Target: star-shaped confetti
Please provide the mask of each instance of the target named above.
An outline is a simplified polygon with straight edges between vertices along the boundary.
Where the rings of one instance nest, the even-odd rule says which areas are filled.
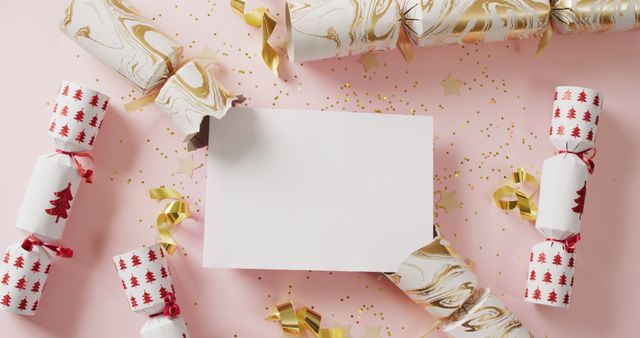
[[[380,326],[375,327],[371,327],[367,325],[365,327],[365,332],[362,338],[382,338],[380,334],[380,330],[381,330]]]
[[[198,164],[193,159],[193,154],[183,158],[177,158],[178,164],[178,168],[176,172],[177,173],[187,174],[191,179],[193,176],[193,171],[197,169],[202,167],[203,165],[202,163]]]
[[[445,96],[454,95],[460,96],[460,86],[464,83],[460,80],[455,78],[449,73],[447,78],[444,80],[440,81],[442,88],[443,86],[444,94]]]
[[[365,72],[369,72],[368,71],[378,67],[379,65],[377,58],[377,55],[374,53],[367,53],[359,58],[357,61],[359,64],[363,65]]]
[[[459,203],[456,197],[456,193],[455,191],[453,192],[441,192],[440,194],[440,198],[436,203],[436,208],[440,210],[440,208],[445,210],[445,212],[448,212],[449,208],[453,208],[458,207]]]

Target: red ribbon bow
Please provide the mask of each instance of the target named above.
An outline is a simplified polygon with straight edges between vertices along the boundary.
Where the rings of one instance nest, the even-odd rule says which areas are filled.
[[[73,250],[69,248],[61,247],[61,246],[49,243],[43,243],[40,239],[33,235],[30,235],[24,240],[21,246],[24,250],[31,252],[35,245],[43,246],[55,252],[57,257],[58,256],[66,258],[70,258],[73,257]]]
[[[150,315],[150,317],[155,317],[161,315],[163,315],[167,317],[173,318],[177,317],[180,313],[180,308],[176,303],[176,298],[174,294],[170,292],[164,297],[165,305],[163,311],[155,314]]]
[[[560,243],[564,245],[568,253],[574,253],[578,242],[579,242],[581,238],[580,233],[577,233],[563,240],[556,239],[550,238],[546,238],[547,241],[551,241]]]
[[[595,168],[595,164],[592,159],[596,156],[596,150],[595,148],[591,148],[580,152],[575,152],[567,150],[561,150],[557,153],[562,153],[573,154],[577,156],[587,165],[589,174],[593,174]],[[587,155],[592,149],[593,151],[592,155],[588,157]]]
[[[91,155],[85,152],[70,152],[59,149],[55,149],[57,153],[65,155],[70,156],[73,161],[79,175],[84,178],[87,183],[92,183],[92,179],[93,171],[92,169],[85,169],[82,164],[79,160],[78,157],[84,158],[88,158],[93,164],[94,160]]]

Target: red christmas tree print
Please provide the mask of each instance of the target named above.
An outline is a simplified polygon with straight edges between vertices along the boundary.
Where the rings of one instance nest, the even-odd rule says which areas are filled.
[[[59,199],[50,200],[50,204],[54,207],[45,210],[46,213],[53,216],[56,216],[56,222],[57,224],[60,218],[66,219],[68,216],[68,211],[70,208],[70,202],[73,198],[70,187],[71,187],[71,183],[69,182],[66,188],[57,192],[54,192],[54,195]]]
[[[528,288],[526,288],[525,291],[525,296],[523,297],[528,298]]]
[[[558,97],[558,93],[556,90],[554,93],[554,101],[557,101]]]
[[[559,125],[561,126],[558,126],[557,131],[557,135],[560,136],[564,136],[565,127],[563,125]]]
[[[555,265],[562,265],[562,258],[559,254],[558,252],[554,257],[552,263]]]
[[[175,295],[176,294],[175,289],[173,284],[171,284],[171,289],[173,294]]]
[[[529,280],[534,281],[536,280],[536,274],[535,270],[532,270],[529,277]]]
[[[563,94],[563,98],[561,98],[565,101],[567,101],[571,100],[571,92],[568,90],[566,90]]]
[[[69,92],[69,86],[67,85],[63,88],[62,95],[67,96],[68,96]]]
[[[18,256],[20,257],[17,257],[14,263],[14,267],[19,268],[23,268],[24,264],[24,258],[22,256]]]
[[[1,279],[0,283],[5,285],[9,285],[10,275],[7,273],[6,272],[3,276],[2,281]]]
[[[52,121],[50,126],[49,129],[50,132],[55,132],[56,125],[55,121]]]
[[[24,297],[20,302],[19,306],[18,307],[19,310],[23,311],[27,309],[28,301],[26,297]]]
[[[95,137],[95,136],[96,135],[92,136],[89,142],[89,145],[92,146],[93,146],[94,141]]]
[[[168,276],[167,272],[164,266],[162,266],[160,271],[161,277],[162,278],[167,278]]]
[[[586,139],[589,141],[593,141],[593,131],[591,130],[589,130],[588,135],[587,133]]]
[[[570,283],[571,288],[573,285],[574,279],[573,275]]]
[[[99,98],[97,94],[93,96],[90,101],[89,104],[94,107],[97,107],[99,102]]]
[[[31,309],[32,312],[35,312],[37,309],[38,303],[37,299],[35,302],[34,300],[34,303]]]
[[[590,122],[591,120],[591,114],[589,110],[585,111],[587,112],[584,112],[582,120],[586,122]]]
[[[97,126],[97,123],[98,119],[96,114],[95,116],[93,116],[89,123],[90,126],[95,127]]]
[[[74,94],[73,99],[77,100],[78,101],[82,100],[83,96],[83,93],[81,89],[77,89]]]
[[[24,276],[17,281],[17,282],[15,286],[16,289],[21,290],[25,290],[27,281],[26,280]]]
[[[586,180],[583,186],[583,187],[576,191],[576,192],[578,196],[574,201],[576,204],[572,209],[573,212],[580,214],[580,219],[581,217],[583,212],[586,194]]]
[[[132,295],[130,299],[131,303],[132,308],[133,307],[137,307],[138,305],[136,298],[133,296]]]
[[[75,140],[79,143],[83,143],[85,141],[86,135],[84,130],[83,130],[76,136]]]
[[[48,264],[46,268],[45,269],[44,274],[49,274],[50,269],[51,265],[52,264]]]
[[[553,290],[548,294],[548,298],[547,301],[548,301],[553,304],[553,303],[557,302],[557,295],[555,291]]]
[[[54,106],[53,111],[53,113],[57,112],[58,103],[57,102]]]
[[[143,298],[143,302],[144,304],[148,304],[153,302],[153,298],[152,297],[149,293],[145,291],[142,296]]]
[[[599,106],[600,104],[599,96],[597,94],[594,98],[592,103],[594,104],[592,105]]]
[[[553,133],[553,126],[551,126],[549,131],[549,135],[552,135]]]
[[[583,102],[581,103],[587,102],[587,96],[585,92],[583,90],[580,94],[579,92],[579,96],[577,100],[579,102]]]
[[[122,279],[121,280],[123,289],[126,290],[127,289],[125,281]]]
[[[77,111],[74,117],[74,121],[75,120],[78,122],[83,122],[84,120],[85,114],[82,109],[78,111]]]
[[[162,258],[164,258],[164,256],[165,258],[164,251],[161,247],[159,251]]]
[[[62,109],[60,113],[60,115],[64,116],[68,116],[69,107],[66,104]]]
[[[552,276],[550,272],[551,271],[546,271],[543,276],[543,280],[542,281],[546,283],[552,283]]]
[[[68,137],[69,129],[68,125],[64,125],[61,129],[59,133],[59,135],[63,136],[64,137]]]
[[[535,288],[537,289],[535,290],[534,291],[532,298],[535,300],[540,300],[541,298],[541,290],[539,288]]]
[[[546,256],[544,252],[542,252],[538,255],[538,259],[537,262],[542,263],[546,263]]]
[[[565,116],[569,119],[573,119],[576,118],[576,111],[573,107],[569,109],[567,113],[567,116]]]
[[[168,292],[166,288],[163,286],[162,286],[159,291],[160,297],[160,298],[164,298],[163,299],[168,296]]]
[[[560,285],[566,285],[566,282],[567,278],[565,274],[563,273],[560,277],[558,283]]]
[[[149,270],[148,269],[145,275],[145,278],[147,283],[154,283],[152,282],[156,281],[155,275]]]
[[[148,253],[148,259],[150,262],[154,262],[157,258],[155,251],[152,249],[150,249]]]
[[[41,264],[39,260],[37,261],[35,261],[31,268],[31,271],[34,272],[40,272],[40,270]]]
[[[599,115],[597,115],[595,121],[595,122],[596,127],[599,123]]]
[[[575,125],[577,126],[573,128],[571,134],[571,136],[575,138],[579,138],[581,135],[581,131],[578,125]]]
[[[574,266],[574,258],[572,257],[571,256],[568,262],[568,267],[569,267],[573,268]]]
[[[31,289],[32,292],[36,293],[40,291],[40,286],[41,284],[38,279],[33,285]]]
[[[138,277],[132,276],[130,280],[131,287],[135,287],[139,286],[139,282],[137,278]]]
[[[10,253],[7,251],[4,256],[3,261],[5,263],[9,263],[10,257]]]
[[[554,113],[554,116],[552,117],[556,118],[560,118],[561,116],[561,111],[559,107],[557,107]]]
[[[11,301],[11,297],[10,297],[9,293],[8,293],[3,296],[1,302],[0,300],[0,304],[6,306],[10,306]]]
[[[140,257],[134,254],[133,255],[131,261],[132,259],[132,266],[134,266],[134,267],[139,265],[142,264],[140,260]]]
[[[568,305],[570,302],[570,298],[568,292],[567,292],[564,297],[563,300],[563,304]]]
[[[108,100],[105,100],[101,108],[104,112],[107,108],[108,104]]]
[[[127,268],[125,261],[121,258],[119,260],[119,264],[120,270],[126,270]]]
[[[534,255],[533,252],[530,252],[530,262],[533,262]]]

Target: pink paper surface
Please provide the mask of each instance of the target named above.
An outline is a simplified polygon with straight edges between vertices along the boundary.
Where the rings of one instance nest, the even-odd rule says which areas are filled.
[[[540,61],[534,57],[537,41],[417,49],[417,60],[408,66],[397,51],[379,56],[380,68],[366,74],[354,57],[297,65],[282,60],[282,80],[275,79],[259,58],[260,34],[232,14],[227,1],[164,1],[136,0],[132,4],[185,46],[185,55],[192,56],[205,45],[219,49],[220,66],[211,69],[228,89],[248,96],[247,106],[365,111],[401,114],[426,114],[435,116],[435,201],[442,191],[455,191],[461,207],[437,210],[436,221],[457,252],[475,262],[481,287],[490,287],[537,337],[635,337],[639,271],[635,268],[640,257],[634,242],[640,235],[634,203],[640,180],[634,174],[640,165],[637,104],[640,48],[640,32],[564,36],[555,35]],[[62,79],[84,84],[111,96],[109,111],[93,152],[96,162],[94,183],[81,186],[62,243],[76,250],[74,259],[56,259],[36,316],[28,319],[0,312],[0,324],[6,337],[136,337],[146,318],[130,311],[110,257],[150,242],[154,237],[152,226],[162,205],[149,199],[147,189],[164,184],[179,189],[192,202],[193,220],[186,221],[175,237],[183,248],[169,258],[178,300],[193,337],[280,337],[279,326],[263,319],[275,304],[293,299],[300,306],[311,306],[324,315],[323,325],[350,324],[352,336],[360,338],[368,327],[381,327],[381,337],[418,337],[433,323],[429,316],[379,274],[352,273],[209,270],[201,269],[205,169],[196,169],[193,178],[177,172],[177,159],[188,155],[168,117],[155,106],[141,112],[125,113],[122,104],[138,94],[131,84],[76,45],[56,29],[67,2],[59,0],[45,2],[5,1],[0,4],[0,30],[3,38],[1,99],[5,120],[0,137],[3,154],[3,194],[0,212],[5,218],[0,237],[0,248],[21,242],[25,235],[12,226],[37,156],[54,150],[46,133],[59,83]],[[554,87],[558,85],[579,85],[599,90],[605,98],[598,136],[597,172],[591,177],[582,225],[572,305],[568,310],[532,305],[523,301],[530,248],[543,238],[514,212],[506,215],[492,204],[491,193],[516,167],[524,166],[538,176],[543,161],[555,150],[547,139]],[[445,96],[441,82],[450,74],[464,82],[458,95]],[[267,5],[283,20],[284,1],[270,1]],[[196,163],[205,163],[205,149],[193,152]],[[274,42],[284,35],[280,24]]]

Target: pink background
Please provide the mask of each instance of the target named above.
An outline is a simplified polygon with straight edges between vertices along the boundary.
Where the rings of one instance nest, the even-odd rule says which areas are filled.
[[[628,337],[637,336],[638,270],[636,193],[640,191],[638,118],[640,33],[634,32],[555,37],[539,61],[534,56],[537,41],[528,41],[419,49],[416,61],[408,66],[396,50],[379,56],[380,68],[366,74],[353,57],[294,66],[283,58],[282,79],[275,79],[259,59],[260,33],[231,14],[227,1],[164,1],[136,0],[133,4],[184,45],[188,57],[206,45],[220,50],[220,65],[212,70],[227,88],[248,97],[247,107],[322,109],[406,114],[415,113],[435,116],[435,201],[442,191],[455,192],[461,206],[438,211],[435,220],[461,255],[474,261],[482,286],[491,286],[537,337]],[[433,321],[389,282],[372,273],[351,273],[218,270],[201,269],[205,168],[197,169],[193,178],[176,172],[177,158],[188,155],[169,119],[155,106],[136,113],[125,113],[121,104],[138,94],[126,80],[101,64],[56,29],[67,1],[1,1],[0,26],[4,42],[0,60],[4,70],[0,92],[5,120],[0,137],[3,155],[3,195],[0,212],[5,218],[0,248],[21,241],[25,235],[12,227],[36,157],[55,149],[45,135],[53,100],[62,78],[86,85],[112,96],[111,105],[93,153],[97,162],[94,184],[82,186],[62,243],[75,249],[76,258],[56,260],[37,314],[33,319],[0,312],[0,324],[4,337],[135,337],[145,318],[130,312],[110,257],[154,241],[153,223],[161,205],[147,197],[147,189],[161,185],[173,186],[188,196],[195,213],[175,235],[183,248],[170,259],[178,299],[193,337],[280,337],[279,326],[263,319],[276,304],[293,299],[298,305],[312,306],[324,315],[323,325],[350,324],[352,336],[360,338],[368,327],[381,327],[381,337],[418,337]],[[598,132],[597,172],[590,179],[582,230],[583,240],[579,245],[573,304],[569,311],[533,305],[523,302],[529,247],[544,239],[515,213],[505,214],[492,205],[491,192],[517,167],[524,166],[538,176],[542,161],[554,152],[547,138],[554,86],[564,84],[585,86],[600,90],[604,97],[603,115]],[[445,96],[440,82],[449,74],[463,81],[459,96]],[[284,1],[269,1],[269,5],[281,20]],[[196,162],[205,162],[205,150],[193,152]]]

